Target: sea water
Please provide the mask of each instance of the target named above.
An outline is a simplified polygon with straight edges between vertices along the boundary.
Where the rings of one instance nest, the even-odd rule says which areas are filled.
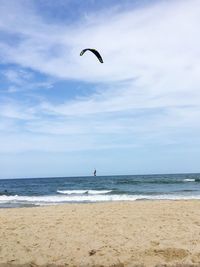
[[[56,205],[64,203],[83,203],[96,202],[119,201],[153,200],[200,199],[200,174],[172,174],[164,175],[131,175],[113,176],[79,177],[45,178],[10,179],[0,179],[0,208],[17,207],[52,205]]]

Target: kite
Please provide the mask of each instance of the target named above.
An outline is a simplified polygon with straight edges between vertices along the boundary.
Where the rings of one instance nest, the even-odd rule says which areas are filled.
[[[83,49],[80,54],[81,57],[86,51],[90,51],[91,52],[97,57],[101,64],[102,62],[103,64],[103,60],[100,54],[97,50],[88,48],[84,49]]]

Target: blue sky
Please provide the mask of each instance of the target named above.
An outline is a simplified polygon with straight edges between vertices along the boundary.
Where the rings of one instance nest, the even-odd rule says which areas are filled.
[[[191,172],[200,172],[199,164],[200,150],[200,59],[200,37],[199,23],[200,2],[196,0],[159,0],[122,1],[72,0],[17,0],[0,0],[0,150],[0,178],[91,175],[95,167],[98,175]],[[105,63],[101,65],[92,54],[86,53],[83,57],[79,56],[81,50],[86,47],[97,48],[101,53]]]

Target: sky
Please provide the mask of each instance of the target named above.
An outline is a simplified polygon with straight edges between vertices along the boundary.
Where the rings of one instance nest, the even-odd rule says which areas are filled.
[[[109,0],[87,0],[83,1],[73,0],[0,0],[0,178],[78,176],[92,175],[95,167],[99,175],[200,172],[199,160],[200,156],[200,40],[200,0],[194,0]],[[86,47],[96,48],[102,55],[104,63],[100,64],[93,54],[89,52],[80,57],[80,51]]]

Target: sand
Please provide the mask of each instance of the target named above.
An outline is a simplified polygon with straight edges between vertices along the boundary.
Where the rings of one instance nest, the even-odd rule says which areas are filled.
[[[200,201],[137,201],[133,202],[99,203],[93,204],[70,204],[46,207],[13,209],[0,209],[0,266],[17,266],[21,265],[32,266],[45,266],[49,265],[58,266],[110,266],[114,267],[135,266],[159,266],[163,264],[167,266],[175,266],[178,264],[188,266],[200,266]]]

